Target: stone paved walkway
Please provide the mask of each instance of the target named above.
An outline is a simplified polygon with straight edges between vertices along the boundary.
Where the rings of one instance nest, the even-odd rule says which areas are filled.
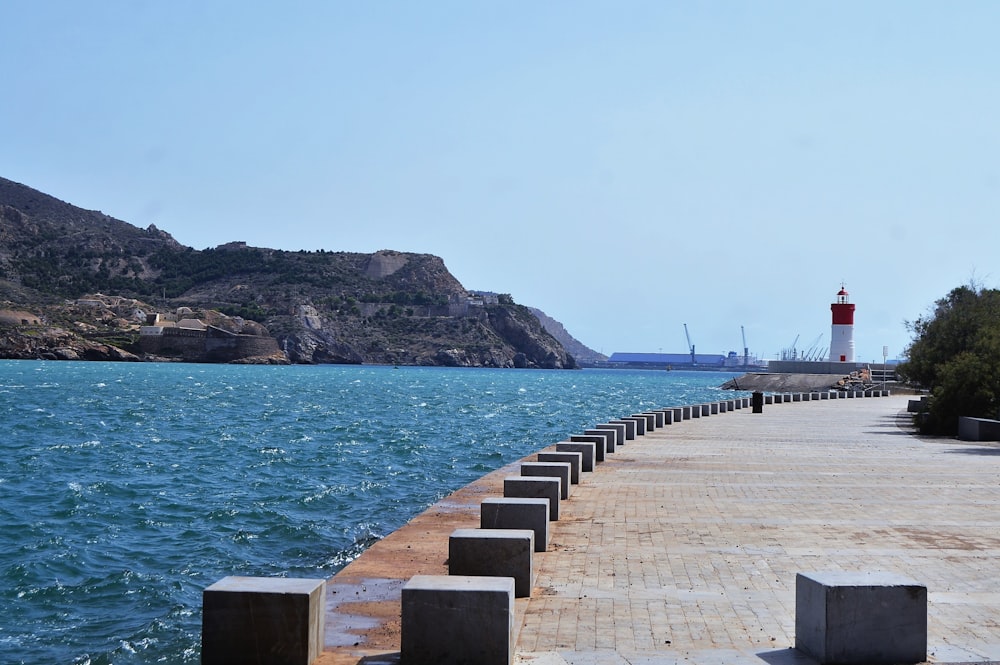
[[[549,551],[535,555],[537,577],[531,599],[518,599],[517,663],[572,665],[703,663],[812,664],[794,649],[795,574],[810,571],[889,571],[912,578],[928,587],[928,658],[934,663],[983,663],[1000,660],[1000,446],[916,437],[909,432],[905,396],[887,397],[766,405],[760,415],[746,409],[671,425],[628,442],[584,478],[561,508],[561,519],[553,524]],[[478,525],[481,498],[502,495],[502,477],[517,472],[513,464],[460,491],[381,542],[331,580],[327,651],[320,663],[385,663],[398,661],[398,588],[414,573],[446,574],[447,538],[453,528]],[[367,583],[378,593],[372,599],[357,590]]]

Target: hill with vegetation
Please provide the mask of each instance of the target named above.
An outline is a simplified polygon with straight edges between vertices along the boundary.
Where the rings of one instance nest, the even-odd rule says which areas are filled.
[[[279,352],[246,361],[308,363],[360,363],[501,367],[575,368],[575,360],[526,307],[514,303],[509,296],[486,297],[468,292],[436,256],[386,250],[370,254],[322,251],[286,251],[252,247],[238,241],[203,251],[187,247],[153,225],[142,229],[102,213],[82,209],[15,182],[0,178],[0,357],[160,359],[144,351],[139,330],[159,314],[165,320],[198,320],[222,334],[272,336]]]

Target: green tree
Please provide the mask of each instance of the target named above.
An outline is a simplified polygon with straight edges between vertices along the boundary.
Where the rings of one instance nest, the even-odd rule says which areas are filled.
[[[950,434],[957,432],[959,416],[996,418],[1000,409],[1000,291],[972,284],[954,289],[944,298],[937,301],[931,313],[908,325],[915,337],[908,351],[909,360],[896,370],[904,379],[929,389],[932,395],[929,416],[923,421],[922,430],[933,433]]]

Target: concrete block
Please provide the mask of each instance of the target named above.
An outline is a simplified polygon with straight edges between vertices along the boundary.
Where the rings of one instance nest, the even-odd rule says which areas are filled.
[[[565,451],[550,452],[542,451],[537,454],[537,460],[540,462],[562,462],[570,464],[570,484],[579,484],[583,461],[583,454],[579,452],[571,452]]]
[[[744,406],[743,398],[738,398],[734,400],[735,408],[739,410],[740,409],[744,408],[745,404]]]
[[[764,396],[764,403],[765,405],[769,405],[774,404],[774,395],[769,394]]]
[[[533,580],[534,531],[529,529],[463,529],[455,529],[449,537],[449,553],[448,557],[449,575],[507,577],[514,578],[515,597],[530,597]]]
[[[244,577],[228,576],[203,590],[202,647],[201,663],[207,665],[267,662],[285,665],[308,665],[322,653],[324,644],[326,580],[321,579]]]
[[[711,414],[711,405],[707,403],[700,405],[702,417],[709,417]]]
[[[625,440],[634,440],[637,434],[637,425],[635,421],[627,419],[610,420],[610,424],[623,424],[626,428],[626,433]]]
[[[555,521],[559,520],[559,506],[561,494],[561,478],[552,477],[508,476],[504,480],[504,497],[515,498],[543,498],[549,500],[549,521]]]
[[[681,406],[682,412],[682,420],[689,420],[692,416],[691,411],[692,413],[692,406]]]
[[[570,442],[587,443],[591,443],[595,444],[595,458],[597,462],[604,462],[607,452],[614,452],[613,441],[609,435],[570,435]]]
[[[521,475],[533,477],[554,477],[560,479],[560,498],[564,500],[569,498],[571,491],[571,480],[572,468],[570,463],[564,462],[526,462],[521,464]]]
[[[723,400],[718,403],[720,413],[726,413],[729,411],[728,402],[727,400]]]
[[[968,417],[959,417],[958,430],[958,439],[966,441],[1000,441],[1000,421],[991,419]]]
[[[792,396],[792,401],[795,402],[801,402],[802,400],[802,393],[793,393]]]
[[[647,427],[647,431],[650,429],[658,429],[663,427],[664,425],[663,413],[658,410],[652,410],[647,412],[643,412],[641,415],[648,417],[646,418],[652,417],[652,427]]]
[[[691,405],[691,418],[693,419],[701,417],[702,413],[701,405]]]
[[[643,419],[645,426],[645,433],[649,433],[655,430],[657,427],[655,414],[651,412],[643,412],[641,413],[633,414],[629,417]]]
[[[529,529],[534,532],[534,551],[545,552],[549,541],[549,501],[545,498],[508,498],[486,498],[481,503],[481,518],[480,523],[482,529]]]
[[[593,472],[596,460],[596,452],[597,444],[590,442],[558,442],[556,445],[556,452],[576,452],[582,454],[582,463],[581,470],[584,472]]]
[[[435,665],[443,663],[475,663],[485,665],[512,665],[515,647],[514,613],[515,581],[509,577],[415,575],[403,587],[401,593],[401,646],[400,661],[409,665]]]
[[[674,423],[678,423],[684,420],[683,408],[679,407],[675,407],[672,409],[674,413],[673,420]]]
[[[664,426],[668,426],[674,423],[674,409],[670,408],[659,409],[663,416],[663,422]]]
[[[799,573],[796,577],[795,647],[823,664],[862,665],[917,663],[924,662],[927,656],[927,587],[906,578],[889,573],[843,572]]]
[[[731,400],[727,400],[727,410],[729,411],[733,411],[737,408],[736,405],[736,401],[737,400],[733,399]]]
[[[825,391],[820,393],[819,394],[821,400],[827,400],[829,399],[830,395],[829,391]]]
[[[635,436],[642,436],[646,434],[647,428],[646,426],[647,422],[645,418],[632,415],[621,418],[612,422],[626,422],[630,421],[635,423]]]
[[[594,426],[594,428],[584,430],[584,435],[589,435],[605,433],[612,433],[611,440],[615,448],[625,444],[626,428],[624,424],[602,423]]]
[[[720,406],[718,402],[714,402],[709,405],[710,407],[710,414],[712,415],[716,415],[720,413]]]

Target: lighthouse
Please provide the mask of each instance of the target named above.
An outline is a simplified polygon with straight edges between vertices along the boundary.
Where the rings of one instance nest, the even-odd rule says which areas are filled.
[[[832,315],[832,325],[830,355],[830,362],[854,362],[854,341],[853,337],[855,305],[849,302],[849,295],[842,284],[841,290],[837,294],[837,301],[831,305]]]

